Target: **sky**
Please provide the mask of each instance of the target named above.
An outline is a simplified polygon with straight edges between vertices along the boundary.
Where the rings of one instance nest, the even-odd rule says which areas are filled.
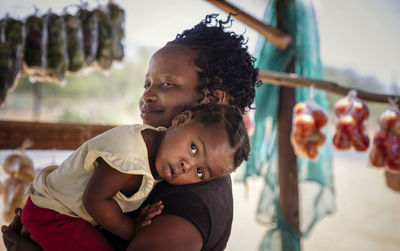
[[[386,84],[393,82],[400,83],[400,33],[398,29],[400,25],[400,0],[313,0],[317,12],[320,40],[321,57],[324,64],[341,68],[350,67],[364,75],[373,75]],[[220,13],[222,17],[227,17],[225,13],[204,0],[113,0],[126,10],[126,36],[125,44],[127,59],[135,57],[137,49],[141,46],[159,48],[175,37],[177,33],[192,27],[210,13]],[[23,18],[34,12],[33,4],[43,13],[50,8],[59,14],[67,6],[80,3],[80,1],[40,0],[0,0],[0,17],[9,13],[14,17]],[[229,0],[234,4],[258,18],[262,17],[267,0]],[[235,21],[232,31],[244,34],[249,40],[248,44],[250,51],[253,51],[259,34],[239,21]],[[94,7],[102,3],[107,3],[107,0],[89,0],[90,6]],[[74,11],[74,7],[69,7],[69,11]],[[391,90],[383,89],[386,93]]]

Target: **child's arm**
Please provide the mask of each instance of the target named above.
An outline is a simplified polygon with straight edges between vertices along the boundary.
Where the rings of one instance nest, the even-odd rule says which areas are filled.
[[[137,175],[133,175],[122,173],[111,167],[103,160],[99,158],[98,160],[99,164],[91,178],[84,192],[82,200],[85,207],[88,212],[96,221],[99,224],[109,231],[123,239],[130,240],[136,235],[135,226],[135,222],[129,217],[123,214],[121,209],[115,200],[113,200],[113,196],[128,182],[132,182],[132,179],[136,179],[140,187],[141,178],[137,177]]]

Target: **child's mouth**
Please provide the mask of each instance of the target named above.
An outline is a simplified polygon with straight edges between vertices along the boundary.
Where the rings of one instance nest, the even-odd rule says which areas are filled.
[[[164,171],[164,175],[166,180],[172,180],[174,176],[174,170],[170,164],[168,162],[165,166]]]

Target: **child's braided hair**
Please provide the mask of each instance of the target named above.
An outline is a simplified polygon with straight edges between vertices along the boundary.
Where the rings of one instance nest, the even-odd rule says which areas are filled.
[[[229,15],[226,21],[218,20],[216,14],[206,15],[205,19],[191,29],[185,30],[180,34],[177,35],[175,39],[167,44],[183,45],[199,52],[195,64],[201,68],[202,72],[199,72],[199,77],[202,84],[198,89],[204,96],[199,100],[205,98],[202,90],[206,87],[212,95],[214,90],[219,89],[226,91],[231,96],[230,105],[234,105],[243,113],[247,107],[250,108],[255,96],[255,86],[261,84],[258,80],[258,69],[254,68],[255,58],[250,55],[248,51],[247,42],[242,35],[238,35],[233,32],[225,31],[225,29],[230,27],[232,23],[231,15]]]
[[[246,128],[241,114],[239,110],[235,107],[226,105],[214,104],[209,103],[207,104],[202,104],[197,106],[185,108],[189,110],[193,111],[193,119],[201,123],[206,126],[223,128],[227,133],[230,145],[234,151],[233,162],[234,166],[233,170],[240,166],[243,161],[247,161],[250,153],[250,143]]]

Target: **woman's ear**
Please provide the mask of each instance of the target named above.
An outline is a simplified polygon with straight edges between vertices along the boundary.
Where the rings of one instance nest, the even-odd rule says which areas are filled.
[[[192,119],[192,115],[193,115],[192,111],[188,110],[186,110],[181,113],[175,116],[173,120],[172,121],[172,127],[178,127],[183,124]]]
[[[229,104],[228,96],[226,92],[227,91],[220,90],[216,89],[218,90],[214,90],[212,95],[208,95],[208,97],[209,103],[218,104]]]

